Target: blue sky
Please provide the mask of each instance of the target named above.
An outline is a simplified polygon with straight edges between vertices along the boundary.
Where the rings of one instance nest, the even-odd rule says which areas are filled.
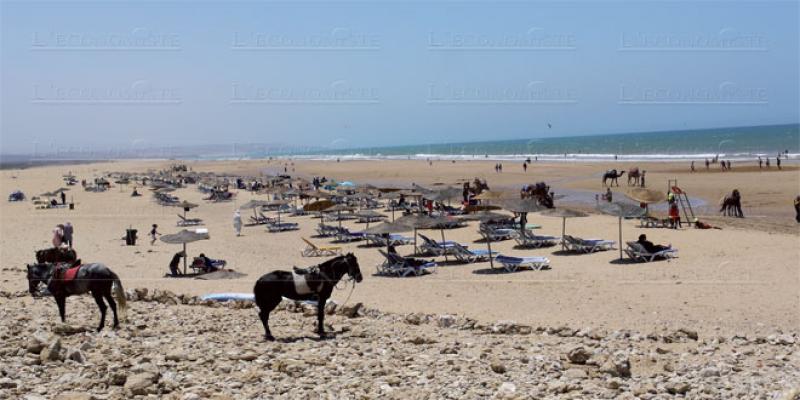
[[[270,1],[62,2],[2,2],[0,152],[8,153],[34,152],[37,147],[87,149],[181,144],[278,143],[300,146],[358,147],[789,123],[799,122],[798,2],[630,2],[626,1],[518,2],[458,1],[426,2],[280,2]]]

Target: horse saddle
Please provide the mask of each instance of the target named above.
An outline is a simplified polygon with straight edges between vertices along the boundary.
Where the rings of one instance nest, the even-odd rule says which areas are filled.
[[[310,273],[313,267],[307,268],[302,268],[295,266],[293,266],[293,270],[295,274],[300,275],[306,275]]]
[[[57,269],[58,273],[57,275],[57,279],[62,281],[67,282],[71,281],[75,279],[81,267],[80,260],[78,260],[76,264],[63,264]]]

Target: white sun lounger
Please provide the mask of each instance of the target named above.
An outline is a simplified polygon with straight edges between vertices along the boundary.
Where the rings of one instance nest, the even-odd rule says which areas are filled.
[[[550,260],[548,258],[539,256],[523,257],[515,257],[499,255],[495,259],[495,261],[499,262],[507,272],[514,272],[522,268],[526,268],[534,270],[539,270],[549,268],[550,264]]]
[[[648,252],[640,243],[634,242],[627,242],[627,247],[625,250],[626,254],[633,260],[645,262],[651,262],[659,258],[666,259],[676,258],[677,254],[677,249],[671,248],[653,253]]]
[[[613,249],[616,243],[615,241],[599,239],[586,239],[576,238],[565,234],[564,239],[567,249],[579,252],[588,253]]]
[[[541,247],[555,245],[559,240],[559,238],[554,236],[538,235],[532,233],[526,230],[527,231],[521,232],[517,231],[514,237],[517,242],[520,246],[527,247]]]

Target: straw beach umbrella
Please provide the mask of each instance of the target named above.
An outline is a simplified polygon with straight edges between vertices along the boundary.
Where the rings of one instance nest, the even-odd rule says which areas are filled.
[[[341,227],[341,212],[344,211],[354,211],[354,208],[350,206],[343,204],[337,204],[333,206],[328,208],[321,210],[326,213],[336,212],[337,214],[338,225],[340,229]]]
[[[402,223],[396,222],[384,222],[380,224],[364,230],[363,233],[367,234],[380,235],[395,233],[400,233],[412,231],[414,228]],[[387,254],[389,250],[390,242],[387,237]]]
[[[355,215],[360,218],[365,218],[366,220],[366,227],[369,228],[370,220],[376,218],[386,218],[386,216],[382,214],[372,210],[363,210],[356,212]]]
[[[565,227],[567,218],[573,218],[588,217],[587,213],[581,211],[565,208],[557,208],[555,209],[548,209],[543,211],[541,215],[552,217],[558,217],[562,218],[562,249],[563,251],[566,247],[564,239],[565,235]]]
[[[638,202],[646,204],[650,204],[662,202],[667,200],[666,193],[650,189],[642,188],[631,188],[624,194],[628,197]]]
[[[442,243],[445,243],[444,224],[452,222],[454,218],[444,217],[442,216],[432,217],[424,215],[412,214],[413,215],[408,215],[398,218],[395,223],[407,225],[414,229],[414,239],[415,255],[417,251],[417,229],[439,229],[441,234]],[[449,260],[445,251],[445,261]]]
[[[531,198],[527,198],[523,199],[509,199],[499,200],[498,203],[503,209],[520,214],[520,231],[524,233],[527,218],[526,217],[527,213],[532,212],[538,212],[547,208],[541,205],[540,205],[537,199]]]
[[[646,214],[646,210],[634,204],[614,202],[610,203],[605,202],[598,205],[597,209],[603,213],[609,215],[617,216],[619,220],[619,244],[620,260],[623,256],[622,235],[622,218],[640,217]]]
[[[241,209],[253,209],[255,219],[258,220],[258,216],[256,210],[268,205],[269,203],[268,201],[262,200],[251,200],[238,207]]]
[[[174,206],[179,207],[183,209],[183,215],[184,219],[186,218],[186,214],[188,210],[198,207],[198,205],[194,203],[189,202],[185,200],[177,204]]]
[[[184,260],[184,274],[186,274],[187,266],[187,260],[188,256],[186,253],[187,244],[195,241],[211,239],[207,231],[199,233],[195,231],[183,230],[174,234],[162,235],[159,240],[169,244],[183,244]]]

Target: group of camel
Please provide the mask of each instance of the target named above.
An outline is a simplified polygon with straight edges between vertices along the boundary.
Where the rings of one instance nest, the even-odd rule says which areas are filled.
[[[644,176],[647,171],[640,171],[638,167],[632,167],[628,172],[628,178],[627,182],[628,186],[640,186],[644,187]],[[619,186],[618,179],[624,175],[627,172],[624,170],[618,172],[615,168],[611,170],[607,170],[603,175],[602,180],[604,186],[608,186],[608,182],[610,179],[612,187],[616,182],[616,186]]]

